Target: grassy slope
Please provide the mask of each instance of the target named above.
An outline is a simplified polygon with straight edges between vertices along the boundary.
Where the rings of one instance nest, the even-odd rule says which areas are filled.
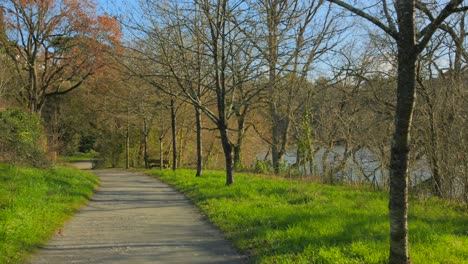
[[[94,175],[71,168],[58,168],[47,170],[42,170],[30,168],[16,167],[0,164],[0,263],[18,263],[23,261],[31,251],[41,244],[45,243],[50,236],[62,225],[64,221],[82,205],[87,202],[98,182]]]
[[[61,156],[57,159],[60,161],[66,163],[83,161],[87,161],[95,159],[97,155],[97,153],[93,152],[91,153],[75,153],[75,155],[69,156]]]
[[[266,178],[237,173],[235,186],[224,186],[225,180],[222,172],[207,171],[202,178],[194,178],[194,171],[182,170],[177,172],[152,170],[148,173],[156,176],[173,185],[195,201],[212,222],[225,232],[227,238],[232,239],[236,247],[251,256],[252,262],[269,263],[385,263],[388,257],[388,194],[340,186],[333,186]],[[433,199],[424,201],[413,200],[410,205],[409,221],[410,237],[410,252],[413,263],[462,263],[468,259],[468,213],[466,209],[458,208],[445,202]]]

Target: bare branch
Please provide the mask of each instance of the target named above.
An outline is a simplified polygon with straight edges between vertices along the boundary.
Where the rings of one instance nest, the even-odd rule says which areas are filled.
[[[373,16],[365,12],[346,3],[340,0],[326,0],[328,1],[336,4],[359,16],[367,20],[373,24],[380,28],[393,38],[398,40],[398,32],[394,29],[393,30],[391,26],[396,27],[392,24],[387,26],[388,25],[383,24],[380,20]]]
[[[437,17],[433,19],[429,25],[428,25],[417,34],[419,36],[422,38],[416,47],[416,52],[419,53],[425,48],[427,44],[430,40],[432,36],[435,32],[440,26],[447,17],[456,12],[457,8],[457,6],[461,4],[464,0],[452,0],[447,4]]]

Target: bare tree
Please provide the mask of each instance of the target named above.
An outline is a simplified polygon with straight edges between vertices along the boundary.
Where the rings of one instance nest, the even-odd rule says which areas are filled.
[[[463,68],[466,67],[465,28],[466,12],[463,12],[446,20],[441,26],[441,30],[434,37],[418,61],[417,87],[418,99],[415,120],[416,124],[415,141],[419,147],[416,156],[430,168],[431,178],[420,180],[417,190],[425,192],[429,189],[430,193],[446,199],[463,200],[463,191],[460,186],[464,186],[462,176],[466,170],[464,159],[465,148],[463,144],[458,143],[464,141],[462,134],[465,129],[458,124],[464,124],[464,109],[466,109],[466,79]],[[417,7],[430,16],[429,7],[420,5]],[[449,58],[449,63],[443,63],[444,58]]]
[[[424,49],[435,32],[447,17],[456,12],[466,8],[457,8],[464,0],[452,0],[447,2],[436,16],[431,14],[432,19],[420,30],[416,30],[415,16],[416,12],[416,1],[395,1],[393,11],[386,1],[382,1],[381,6],[384,16],[382,20],[358,7],[339,0],[328,0],[369,21],[394,39],[397,45],[398,52],[397,57],[398,65],[397,106],[395,118],[395,129],[392,140],[390,170],[391,175],[389,208],[390,212],[390,263],[409,263],[408,244],[408,226],[407,221],[408,199],[408,155],[410,148],[410,132],[413,118],[416,89],[416,63],[418,56]],[[425,3],[417,2],[421,5]]]
[[[331,11],[323,0],[311,1],[299,1],[274,0],[272,1],[250,1],[251,9],[256,12],[252,21],[259,29],[256,35],[250,37],[266,64],[268,81],[267,86],[268,94],[267,98],[268,110],[268,117],[271,124],[271,134],[268,142],[271,146],[271,153],[273,166],[275,173],[279,173],[280,163],[288,145],[291,117],[297,108],[294,104],[299,93],[299,89],[309,76],[311,65],[335,45],[333,36],[337,33],[336,21],[331,16]]]
[[[141,77],[151,82],[154,86],[171,95],[176,96],[181,100],[194,105],[197,113],[197,127],[201,134],[201,122],[199,111],[203,112],[216,126],[219,133],[225,158],[226,170],[226,181],[228,185],[233,183],[233,144],[229,136],[229,121],[233,111],[233,97],[236,91],[245,81],[248,76],[233,76],[231,63],[234,57],[245,52],[240,41],[242,34],[238,29],[238,25],[231,23],[233,17],[241,18],[241,11],[239,4],[228,1],[196,1],[192,4],[182,5],[175,3],[164,6],[156,6],[149,2],[146,2],[150,17],[155,11],[162,16],[155,21],[151,16],[148,20],[155,24],[151,29],[143,26],[137,28],[147,36],[143,41],[147,48],[139,51],[142,58],[157,65],[156,71],[151,73],[142,69],[134,70]],[[198,145],[201,152],[201,137],[198,137]],[[168,85],[179,88],[175,90],[168,89]],[[201,165],[198,161],[199,170],[201,175]]]

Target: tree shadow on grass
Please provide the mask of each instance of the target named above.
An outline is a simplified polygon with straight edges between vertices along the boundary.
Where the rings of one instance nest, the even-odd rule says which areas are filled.
[[[272,257],[280,255],[295,255],[303,252],[312,245],[317,251],[321,248],[336,247],[347,249],[351,247],[352,243],[359,241],[374,241],[378,243],[385,243],[389,240],[387,233],[374,227],[377,225],[386,224],[388,220],[386,216],[375,214],[365,218],[353,218],[343,214],[341,221],[335,226],[335,230],[323,232],[314,224],[318,222],[326,224],[331,221],[335,222],[339,216],[330,216],[323,213],[318,213],[306,214],[302,212],[290,212],[279,218],[271,218],[267,213],[264,219],[251,218],[241,224],[245,227],[249,227],[243,229],[239,226],[238,231],[231,234],[234,241],[248,240],[248,245],[243,245],[243,250],[250,251],[259,258]]]

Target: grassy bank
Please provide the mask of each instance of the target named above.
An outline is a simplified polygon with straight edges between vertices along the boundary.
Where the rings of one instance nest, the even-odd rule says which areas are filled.
[[[330,186],[313,183],[308,183],[241,174],[237,174],[235,186],[224,186],[225,180],[223,172],[206,171],[203,177],[196,178],[194,171],[182,170],[176,172],[153,170],[148,172],[178,188],[194,201],[216,226],[225,232],[226,236],[255,263],[385,263],[388,258],[389,225],[388,220],[388,194],[381,192],[375,192],[343,186]],[[411,200],[409,218],[410,240],[410,252],[413,263],[464,263],[468,258],[468,214],[467,210],[440,200]]]
[[[47,170],[19,167],[0,164],[0,263],[21,263],[31,251],[41,244],[45,243],[48,239],[76,209],[85,204],[97,185],[97,179],[93,174],[69,168],[58,168]]]
[[[84,161],[95,160],[98,154],[95,152],[91,152],[85,153],[77,152],[72,155],[68,156],[60,156],[57,160],[63,163],[77,162]]]

